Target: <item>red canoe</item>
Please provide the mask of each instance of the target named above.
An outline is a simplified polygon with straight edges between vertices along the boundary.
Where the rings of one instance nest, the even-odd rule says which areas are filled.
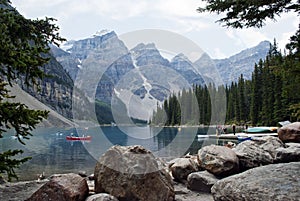
[[[84,136],[80,137],[74,136],[66,136],[66,139],[69,140],[91,140],[92,137],[90,136]]]

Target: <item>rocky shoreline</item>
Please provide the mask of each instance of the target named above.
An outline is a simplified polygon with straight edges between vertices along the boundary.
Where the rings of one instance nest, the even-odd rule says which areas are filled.
[[[39,181],[38,180],[32,181],[26,181],[22,182],[10,183],[0,184],[0,192],[1,196],[0,199],[2,201],[18,201],[25,200],[29,199],[31,195],[48,182],[49,182],[50,178],[49,178]],[[213,201],[213,196],[209,193],[198,192],[187,189],[185,185],[181,183],[175,182],[174,183],[174,188],[176,201]],[[87,182],[89,190],[89,197],[91,197],[95,194],[93,189],[94,187],[94,181],[87,178],[85,178]],[[98,197],[102,197],[109,198],[108,194],[103,193]],[[109,199],[99,198],[98,201],[102,200],[105,201],[110,201]],[[98,200],[93,200],[96,201]]]
[[[211,145],[201,148],[196,155],[190,155],[175,159],[166,163],[141,146],[113,146],[102,155],[96,165],[94,175],[90,176],[72,173],[68,174],[54,175],[42,181],[35,181],[11,183],[3,182],[0,186],[1,200],[26,200],[30,201],[39,200],[58,200],[113,201],[134,200],[157,201],[164,200],[169,201],[174,200],[179,201],[214,200],[218,201],[231,200],[299,200],[300,194],[300,139],[300,121],[279,129],[279,137],[264,137],[242,142],[232,149],[224,146]]]

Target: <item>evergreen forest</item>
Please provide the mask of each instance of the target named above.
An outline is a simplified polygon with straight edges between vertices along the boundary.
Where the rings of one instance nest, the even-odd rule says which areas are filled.
[[[177,94],[173,94],[161,105],[157,104],[157,109],[153,113],[152,119],[150,120],[151,124],[156,125],[174,126],[175,125],[195,125],[204,124],[204,125],[225,123],[226,124],[236,123],[241,125],[246,124],[257,126],[261,125],[268,126],[277,126],[280,121],[288,120],[293,122],[300,120],[300,58],[299,49],[300,35],[298,30],[296,34],[290,38],[290,43],[286,46],[286,50],[284,54],[279,51],[275,41],[270,47],[267,57],[255,64],[251,80],[245,80],[241,74],[237,83],[232,82],[230,86],[215,86],[211,84],[200,86],[195,86],[191,89],[182,91]]]

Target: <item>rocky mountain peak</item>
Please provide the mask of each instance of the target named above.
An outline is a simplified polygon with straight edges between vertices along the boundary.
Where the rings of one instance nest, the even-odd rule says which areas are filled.
[[[244,78],[249,80],[254,69],[254,64],[259,62],[260,59],[264,59],[268,53],[270,48],[271,43],[268,41],[261,41],[257,46],[250,48],[248,48],[228,58],[222,59],[216,59],[214,60],[216,67],[220,73],[223,79],[225,84],[230,84],[233,80],[233,82],[237,82],[241,74],[243,74]]]
[[[131,52],[136,65],[138,66],[153,65],[158,65],[167,66],[169,65],[169,61],[163,57],[161,55],[159,51],[156,47],[154,43],[147,43],[149,44],[140,43],[129,52]]]
[[[270,47],[270,42],[266,40],[262,41],[257,45],[257,47],[268,48]]]
[[[117,34],[113,31],[109,32],[110,31],[101,31],[94,35],[93,37],[80,40],[72,42],[73,43],[68,45],[71,47],[67,50],[72,54],[72,56],[81,60],[86,59],[88,55],[95,54],[99,55],[100,54],[105,54],[112,51],[112,50],[125,53],[129,51],[122,41],[118,38]]]
[[[143,50],[156,50],[158,51],[154,43],[149,43],[145,44],[143,43],[139,43],[138,45],[134,47],[131,51],[133,52],[137,52]]]
[[[270,46],[270,42],[268,41],[263,41],[258,44],[258,45],[251,48],[248,48],[228,58],[229,59],[233,61],[245,59],[244,58],[254,57],[258,56],[259,57],[269,51]]]
[[[194,68],[193,64],[184,54],[180,53],[181,54],[176,55],[171,61],[170,63],[172,68],[178,71],[182,72],[192,70],[192,72]]]
[[[176,71],[179,74],[191,85],[196,84],[200,85],[204,84],[204,81],[202,77],[199,73],[195,65],[189,60],[187,56],[181,53],[180,53],[173,58],[170,63],[170,67]]]
[[[180,53],[174,57],[171,61],[171,62],[184,61],[189,61],[188,57],[183,54],[184,53]]]
[[[99,37],[107,35],[108,36],[112,35],[116,35],[116,33],[114,31],[106,29],[102,29],[104,30],[97,31],[93,36],[94,37]]]

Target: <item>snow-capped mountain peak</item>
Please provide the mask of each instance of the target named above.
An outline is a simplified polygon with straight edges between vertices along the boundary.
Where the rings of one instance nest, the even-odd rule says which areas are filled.
[[[94,37],[103,36],[113,32],[112,30],[104,29],[99,31],[98,31],[92,36]]]

